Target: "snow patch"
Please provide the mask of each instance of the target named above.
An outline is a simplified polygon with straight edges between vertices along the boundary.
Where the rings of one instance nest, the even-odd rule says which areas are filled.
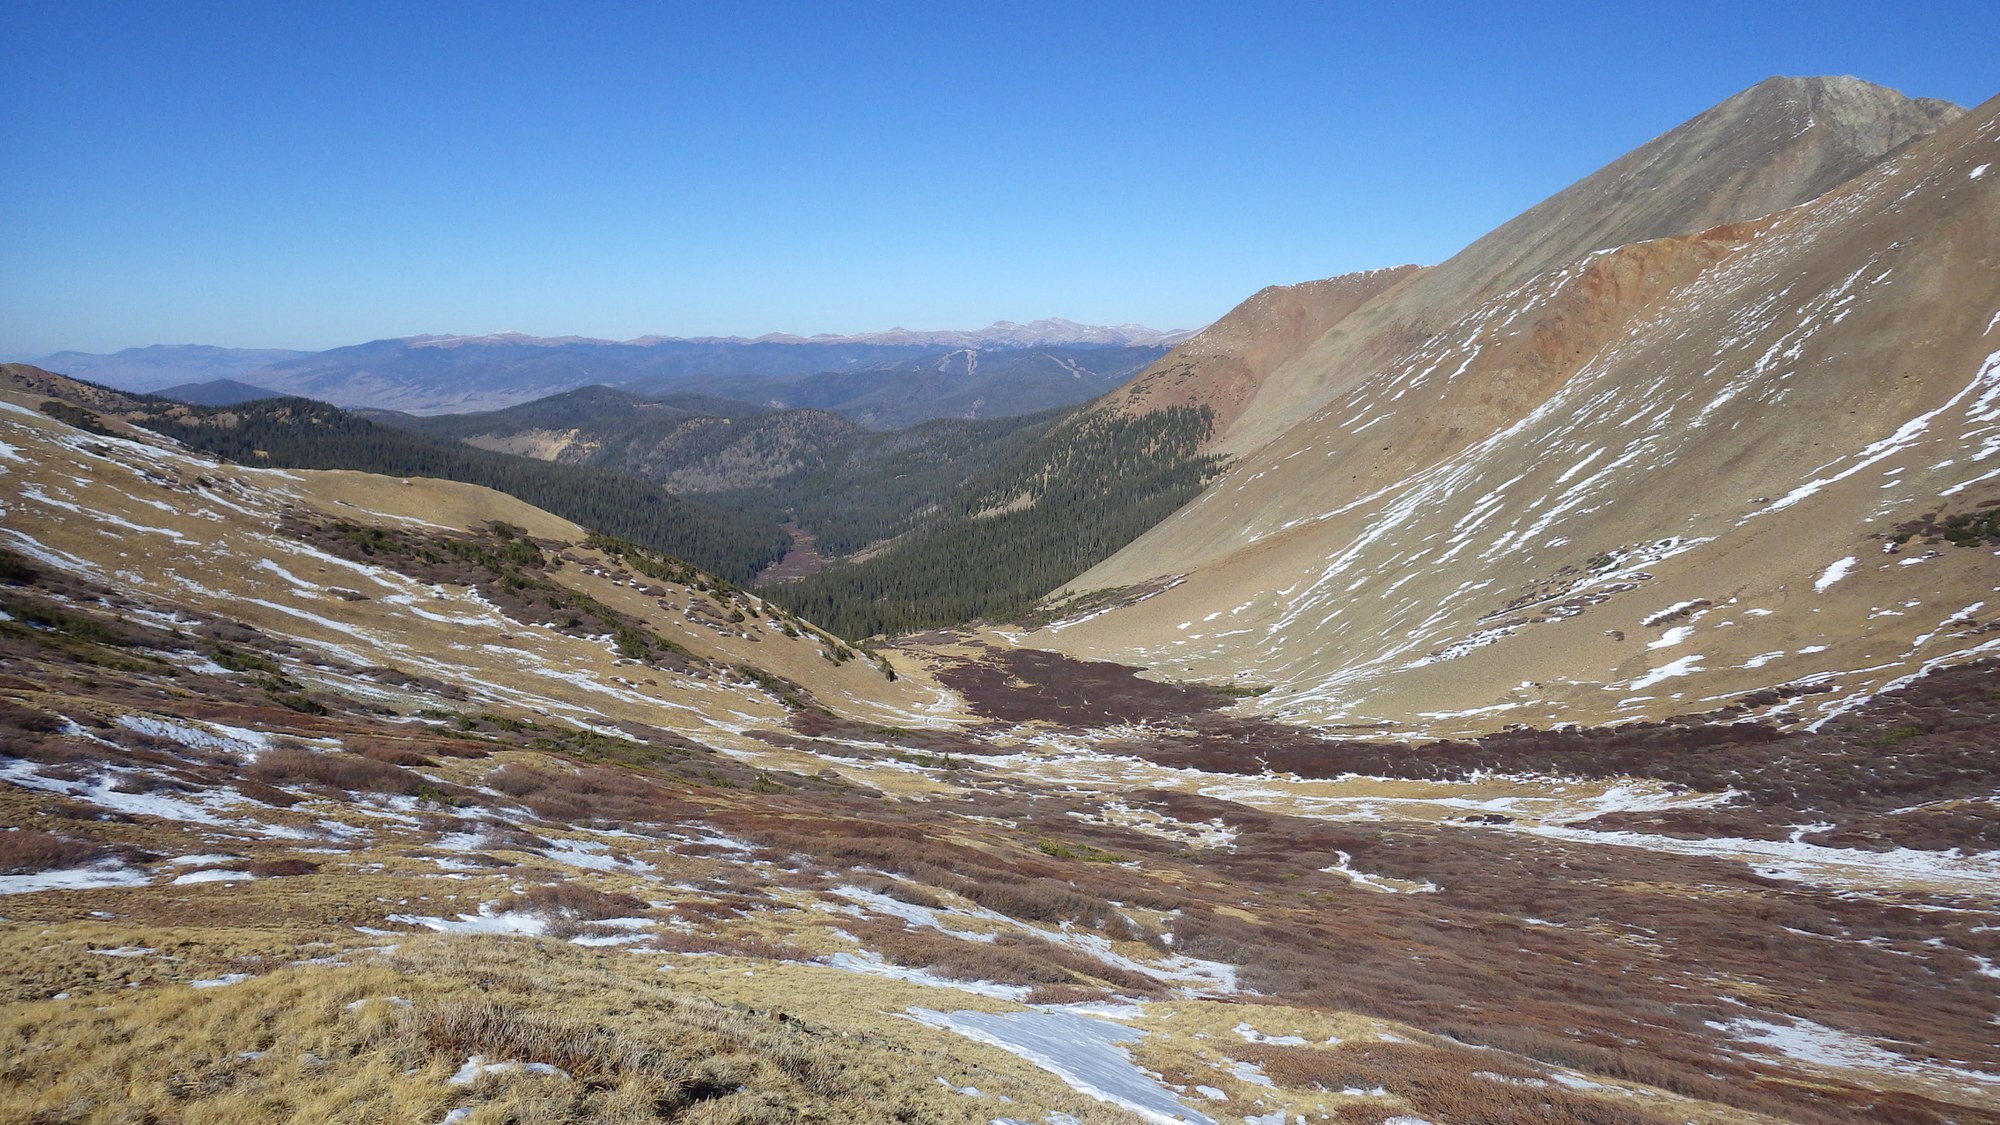
[[[1984,1084],[2000,1084],[2000,1075],[1914,1060],[1879,1047],[1854,1034],[1798,1017],[1791,1017],[1788,1025],[1742,1016],[1725,1022],[1708,1021],[1708,1025],[1739,1041],[1767,1047],[1789,1058],[1831,1068],[1878,1070],[1914,1074],[1947,1075],[1953,1079]]]
[[[1705,658],[1701,655],[1696,654],[1682,657],[1663,666],[1656,668],[1633,680],[1629,685],[1628,690],[1641,690],[1669,679],[1688,675],[1701,671],[1700,665]]]
[[[258,877],[246,871],[222,869],[210,869],[186,873],[173,879],[171,885],[185,885],[218,882],[251,881]]]
[[[838,952],[823,959],[822,963],[840,970],[890,978],[931,987],[954,989],[997,999],[1017,1001],[1024,1000],[1031,988],[988,981],[962,981],[949,979],[920,969],[914,969],[888,963],[880,956],[864,950],[858,953]]]
[[[54,870],[18,875],[0,875],[0,895],[38,892],[52,890],[82,890],[145,885],[150,881],[145,872],[127,866],[117,860],[103,860],[85,867]]]
[[[1003,1049],[1053,1073],[1078,1092],[1122,1108],[1159,1125],[1217,1125],[1216,1120],[1189,1107],[1132,1061],[1124,1044],[1135,1042],[1147,1033],[1110,1022],[1066,1013],[1031,1011],[1000,1014],[970,1011],[943,1012],[913,1007],[906,1014],[917,1022]]]
[[[488,1063],[482,1055],[472,1055],[447,1081],[453,1086],[469,1086],[488,1075],[516,1072],[545,1077],[570,1077],[568,1073],[550,1064],[510,1060]]]
[[[1848,556],[1829,565],[1814,582],[1814,592],[1822,593],[1849,574],[1859,560],[1853,556]]]

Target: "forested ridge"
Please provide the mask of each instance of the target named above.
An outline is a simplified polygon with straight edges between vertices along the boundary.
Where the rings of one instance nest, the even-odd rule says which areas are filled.
[[[733,582],[745,582],[788,550],[789,536],[772,521],[751,518],[688,501],[635,476],[592,466],[543,462],[482,450],[453,441],[374,423],[333,406],[307,399],[285,398],[212,409],[159,402],[161,409],[136,409],[129,420],[201,450],[249,465],[313,469],[349,469],[398,476],[434,477],[491,487],[598,532],[616,536],[677,557]]]
[[[938,419],[893,431],[871,431],[827,411],[809,409],[776,410],[695,396],[646,397],[610,387],[588,387],[488,413],[395,419],[393,425],[462,440],[501,441],[529,434],[562,434],[567,440],[549,444],[553,461],[596,466],[645,478],[688,498],[767,524],[795,521],[818,537],[818,550],[829,556],[847,556],[894,537],[948,506],[991,471],[1017,458],[1077,408],[1060,407],[1033,414],[987,419]]]
[[[897,431],[860,433],[847,447],[811,466],[761,487],[698,493],[702,501],[756,518],[794,521],[817,535],[819,551],[833,557],[850,555],[893,538],[952,505],[994,469],[1017,459],[1075,409],[1065,407],[1029,415],[983,420],[941,419]]]
[[[1176,407],[1133,418],[1093,412],[1078,415],[1053,428],[1012,460],[987,472],[879,554],[797,581],[761,587],[760,594],[849,639],[1023,614],[1041,597],[1097,563],[1193,498],[1221,467],[1221,458],[1198,453],[1214,419],[1207,407]]]

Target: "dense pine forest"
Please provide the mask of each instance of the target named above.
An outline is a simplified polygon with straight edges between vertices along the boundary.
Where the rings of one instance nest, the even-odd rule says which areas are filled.
[[[535,434],[572,436],[551,455],[555,461],[596,466],[645,478],[691,499],[767,524],[794,522],[816,535],[821,553],[844,557],[901,534],[920,521],[948,508],[959,494],[996,469],[1013,462],[1077,408],[1061,407],[1030,414],[987,419],[937,419],[894,431],[872,431],[825,410],[775,409],[692,395],[652,397],[596,385],[491,412],[427,417],[384,417],[390,424],[477,443],[502,443]]]
[[[307,399],[289,398],[214,408],[158,403],[164,409],[136,411],[131,421],[204,451],[250,465],[290,468],[358,470],[396,476],[427,476],[492,487],[600,533],[616,536],[680,558],[729,581],[744,583],[787,551],[790,537],[772,521],[754,519],[691,502],[638,477],[592,466],[549,463],[481,450],[452,441],[374,423],[339,408]]]
[[[794,582],[761,587],[760,594],[849,639],[1023,614],[1039,598],[1091,567],[1193,498],[1222,465],[1219,458],[1197,454],[1214,421],[1208,408],[1178,407],[1133,418],[1086,412],[1054,428],[1012,460],[988,472],[878,555]]]
[[[766,486],[696,493],[701,501],[751,517],[794,522],[816,534],[821,553],[845,557],[897,536],[954,505],[964,493],[999,468],[1014,463],[1075,409],[1065,407],[1034,414],[986,420],[939,420],[888,433],[862,433],[845,448],[806,469],[769,482]]]

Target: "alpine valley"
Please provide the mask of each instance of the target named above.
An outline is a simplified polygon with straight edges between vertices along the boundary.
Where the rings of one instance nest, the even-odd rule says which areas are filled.
[[[1771,78],[1527,210],[1448,260],[1265,289],[1195,335],[1045,322],[957,332],[719,341],[421,337],[316,353],[164,348],[0,366],[0,1120],[31,1122],[714,1122],[1699,1123],[2000,1122],[2000,97],[1969,110],[1845,78]]]

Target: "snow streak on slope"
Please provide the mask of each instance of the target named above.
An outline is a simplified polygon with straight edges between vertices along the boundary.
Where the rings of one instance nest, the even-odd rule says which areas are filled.
[[[1433,332],[1238,465],[1192,505],[1074,585],[1077,589],[1142,581],[1155,555],[1187,580],[1151,602],[1070,627],[1050,642],[1075,652],[1147,663],[1176,676],[1270,683],[1280,689],[1250,705],[1317,722],[1383,721],[1439,731],[1491,728],[1501,722],[1593,721],[1709,710],[1775,683],[1791,687],[1758,705],[1803,720],[1824,718],[1935,659],[1984,649],[1983,622],[1961,608],[2000,589],[1989,549],[1951,546],[1916,568],[1889,537],[1899,523],[1929,512],[1971,511],[2000,492],[1999,280],[1990,268],[2000,202],[1970,167],[1991,158],[1996,113],[1990,105],[1824,198],[1760,222],[1602,251],[1533,278]]]

